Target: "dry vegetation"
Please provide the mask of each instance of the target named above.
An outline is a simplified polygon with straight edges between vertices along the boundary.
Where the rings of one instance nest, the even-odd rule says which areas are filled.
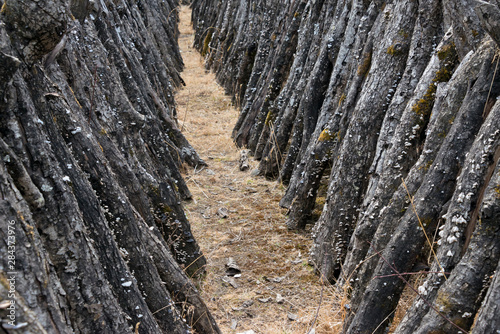
[[[177,95],[179,125],[190,142],[209,166],[198,170],[186,168],[184,176],[193,194],[193,201],[184,205],[194,233],[208,261],[206,277],[200,282],[201,292],[224,333],[235,333],[253,330],[257,333],[307,333],[313,323],[316,333],[330,333],[339,331],[342,319],[342,294],[335,293],[330,285],[323,286],[307,261],[311,240],[307,235],[290,232],[285,228],[285,212],[277,206],[285,188],[280,184],[249,175],[256,166],[256,162],[250,160],[250,171],[242,172],[238,168],[239,151],[231,139],[231,132],[238,115],[221,87],[217,85],[213,74],[205,71],[202,58],[192,47],[192,29],[190,23],[190,10],[184,6],[181,11],[180,37],[179,41],[185,64],[183,75],[186,85]],[[225,274],[225,265],[229,257],[234,258],[241,269],[241,277],[236,279],[237,289],[223,281]],[[223,218],[216,212],[221,208],[227,208],[228,218]],[[285,300],[281,303],[275,302],[279,293]],[[272,297],[266,304],[258,300]],[[296,321],[288,318],[296,314]],[[319,306],[319,313],[314,323]],[[236,329],[231,328],[236,323]]]

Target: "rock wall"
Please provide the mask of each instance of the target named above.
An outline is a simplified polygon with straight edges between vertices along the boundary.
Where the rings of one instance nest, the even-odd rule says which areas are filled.
[[[304,228],[307,223],[314,223],[311,262],[325,279],[351,291],[344,331],[350,333],[383,333],[389,325],[405,285],[415,275],[401,275],[429,265],[431,274],[425,274],[423,283],[414,289],[418,296],[397,329],[398,333],[454,333],[458,330],[485,333],[499,324],[489,324],[490,319],[500,319],[498,289],[500,243],[498,223],[499,204],[500,108],[500,78],[498,74],[500,2],[463,0],[398,1],[274,0],[270,1],[194,0],[192,4],[197,47],[241,112],[233,133],[235,142],[250,149],[256,159],[260,160],[259,173],[287,184],[287,191],[280,204],[288,209],[287,226],[292,229]]]
[[[0,214],[1,257],[0,268],[0,296],[4,302],[0,310],[4,330],[19,329],[16,333],[185,333],[193,328],[200,333],[219,333],[217,326],[188,276],[202,274],[205,259],[191,233],[180,201],[191,197],[179,170],[183,163],[193,166],[205,164],[177,128],[173,90],[183,82],[179,74],[183,66],[177,44],[177,1],[110,1],[104,0],[10,1],[2,1],[0,17],[0,185],[1,189]]]

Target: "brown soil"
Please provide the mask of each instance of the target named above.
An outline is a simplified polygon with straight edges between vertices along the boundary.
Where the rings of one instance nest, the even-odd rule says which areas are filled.
[[[286,211],[279,208],[278,203],[284,191],[284,187],[278,183],[250,175],[250,171],[256,168],[257,162],[250,160],[250,170],[243,172],[239,170],[239,150],[231,140],[231,132],[239,113],[231,106],[230,99],[216,83],[213,73],[206,71],[200,54],[192,48],[193,32],[190,22],[190,9],[184,6],[180,13],[180,36],[179,41],[185,65],[182,76],[187,86],[177,92],[178,114],[179,124],[188,140],[207,163],[209,167],[197,169],[186,168],[184,176],[193,195],[193,201],[184,204],[194,234],[207,259],[206,275],[200,283],[201,293],[224,333],[236,333],[252,330],[256,333],[306,333],[313,327],[316,333],[334,333],[341,329],[343,294],[335,293],[330,285],[322,285],[307,260],[311,241],[308,235],[288,231],[284,225]],[[241,277],[233,279],[237,287],[225,282],[225,265],[231,256],[241,269]],[[224,219],[217,211],[222,208],[227,209],[228,216]],[[283,296],[283,302],[277,303],[278,295]]]

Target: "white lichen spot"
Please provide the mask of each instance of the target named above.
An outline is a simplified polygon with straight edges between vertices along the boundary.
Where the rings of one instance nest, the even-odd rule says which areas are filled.
[[[463,312],[465,313],[461,316],[464,318],[470,318],[472,315],[472,313],[468,312]]]
[[[452,218],[452,222],[455,223],[465,224],[467,221],[460,215],[456,215]]]
[[[449,237],[448,235],[447,241],[450,245],[451,244],[458,241],[458,240],[455,236],[451,235]]]
[[[78,133],[82,132],[82,131],[81,127],[77,127],[72,131],[70,132],[74,135]]]
[[[418,293],[421,295],[427,295],[427,293],[426,288],[422,285],[423,286],[419,286],[418,289]]]
[[[453,253],[451,250],[449,250],[446,255],[449,257],[453,257],[454,254]]]
[[[51,185],[44,184],[41,186],[41,190],[44,192],[49,192],[53,190],[53,187],[49,186]]]
[[[70,182],[71,180],[69,176],[65,176],[61,179],[65,182]]]
[[[123,287],[130,287],[132,285],[132,281],[128,281],[121,284]]]

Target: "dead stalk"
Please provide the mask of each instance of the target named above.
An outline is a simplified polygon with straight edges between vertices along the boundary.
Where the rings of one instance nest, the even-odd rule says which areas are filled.
[[[445,280],[447,280],[447,278],[445,274],[444,275],[444,270],[440,263],[438,258],[434,250],[433,244],[431,242],[427,234],[419,216],[416,210],[416,208],[414,204],[413,197],[410,193],[407,187],[404,179],[402,179],[402,182],[405,189],[408,195],[413,211],[414,212],[416,216],[420,226],[424,234],[431,251],[444,276]]]
[[[396,275],[420,298],[441,317],[453,326],[459,330],[465,333],[467,333],[467,331],[457,325],[440,312],[434,305],[422,296],[412,284],[410,284],[408,280],[403,277],[403,274],[399,273],[399,271],[385,259],[385,258],[378,250],[374,248],[373,244],[367,241],[370,245],[376,254],[381,258],[383,262],[387,264],[392,271],[396,273]]]

